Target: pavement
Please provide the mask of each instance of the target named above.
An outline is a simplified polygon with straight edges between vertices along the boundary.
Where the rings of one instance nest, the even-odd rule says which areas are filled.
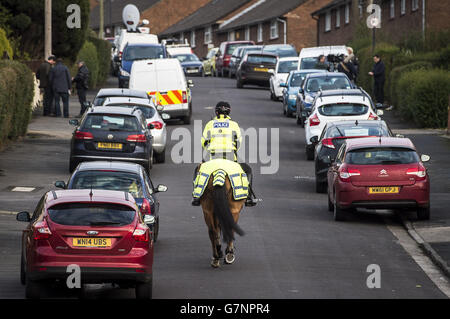
[[[304,132],[293,119],[283,117],[281,103],[270,101],[268,90],[255,87],[236,89],[234,79],[194,78],[193,99],[193,118],[206,124],[213,112],[212,106],[220,100],[228,100],[233,106],[232,114],[244,130],[253,126],[258,130],[278,128],[280,165],[277,173],[269,175],[259,174],[264,163],[251,164],[255,174],[254,187],[257,195],[264,200],[253,208],[244,208],[239,223],[247,235],[236,239],[237,258],[235,263],[213,270],[209,265],[211,250],[206,228],[200,208],[190,206],[194,163],[176,164],[168,156],[165,164],[156,164],[150,174],[154,184],[162,183],[168,186],[168,192],[161,195],[161,227],[158,241],[155,245],[154,286],[154,298],[256,298],[294,299],[303,298],[428,298],[437,299],[450,297],[449,283],[423,252],[425,242],[443,260],[449,261],[450,238],[447,231],[450,226],[450,175],[450,140],[440,136],[438,131],[433,133],[411,127],[388,112],[385,117],[394,131],[402,132],[412,139],[420,152],[432,156],[427,165],[432,181],[431,197],[432,203],[431,221],[418,221],[414,214],[399,216],[394,212],[360,212],[350,215],[345,223],[334,222],[327,208],[326,195],[315,193],[313,162],[306,161],[304,151]],[[23,298],[24,289],[19,282],[20,249],[21,231],[24,225],[15,221],[14,212],[27,210],[32,212],[45,190],[54,189],[54,180],[68,180],[69,145],[73,127],[68,124],[68,119],[35,115],[30,123],[27,137],[8,146],[0,155],[0,254],[0,298]],[[118,291],[108,286],[89,289],[88,298],[134,298],[131,290]],[[168,122],[169,154],[176,149],[178,131],[186,130],[195,135],[195,122],[188,126],[173,122]],[[382,277],[381,289],[369,289],[366,284],[368,265],[380,265]],[[71,96],[69,113],[72,118],[79,113],[79,104],[76,96]],[[56,291],[50,297],[61,298],[74,298],[70,292]],[[117,79],[110,78],[106,87],[117,87]],[[96,91],[89,91],[88,100],[93,100]]]

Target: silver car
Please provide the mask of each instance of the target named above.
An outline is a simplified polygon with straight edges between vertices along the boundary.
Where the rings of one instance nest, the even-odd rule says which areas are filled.
[[[163,121],[170,119],[169,115],[165,113],[159,114],[153,103],[149,99],[143,98],[121,97],[107,97],[103,103],[103,106],[111,106],[136,107],[140,109],[146,118],[147,127],[148,125],[153,136],[153,146],[155,162],[160,163],[165,162],[165,154],[167,135],[166,123]]]

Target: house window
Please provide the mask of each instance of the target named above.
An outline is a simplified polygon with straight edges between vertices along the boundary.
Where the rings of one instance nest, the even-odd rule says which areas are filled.
[[[419,9],[419,1],[417,0],[412,0],[412,11],[415,11]]]
[[[196,46],[195,39],[196,41],[195,36],[195,30],[192,30],[191,33],[191,42],[190,40],[191,44],[191,47],[195,47]]]
[[[395,18],[395,0],[390,0],[390,17],[391,19]]]
[[[339,7],[336,11],[336,28],[339,28],[340,26],[340,9]]]
[[[250,40],[250,28],[248,25],[245,29],[245,40]]]
[[[179,36],[180,42],[184,42],[184,32],[181,32]]]
[[[349,4],[346,4],[345,9],[345,24],[348,24],[350,19],[350,8]]]
[[[257,42],[263,42],[263,26],[262,24],[258,24],[257,31]]]
[[[276,20],[272,20],[270,26],[270,39],[274,39],[278,38],[278,22]]]
[[[406,0],[401,0],[401,15],[404,15],[406,12]]]
[[[204,43],[207,44],[211,43],[212,41],[212,30],[211,25],[210,27],[206,27],[204,30]]]
[[[325,17],[325,32],[330,31],[331,27],[331,12],[329,11],[327,11]]]
[[[229,31],[228,34],[228,41],[234,41],[235,39],[235,31]]]

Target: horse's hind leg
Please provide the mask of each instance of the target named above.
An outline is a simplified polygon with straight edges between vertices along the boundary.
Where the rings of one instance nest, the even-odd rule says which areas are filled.
[[[212,267],[217,268],[220,266],[220,259],[221,259],[223,255],[220,243],[220,238],[218,232],[214,230],[210,229],[209,232],[209,236],[211,241],[213,253],[211,264]]]
[[[225,255],[224,262],[226,264],[232,264],[235,260],[235,251],[233,242],[229,242],[225,251]]]

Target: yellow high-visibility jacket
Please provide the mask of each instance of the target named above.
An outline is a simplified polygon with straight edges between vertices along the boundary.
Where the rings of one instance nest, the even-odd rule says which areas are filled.
[[[237,159],[236,153],[239,148],[242,141],[241,131],[239,125],[228,116],[220,115],[207,123],[204,129],[201,142],[202,142],[202,147],[209,151],[212,159],[215,156],[222,156],[222,154],[233,153],[235,162]]]

